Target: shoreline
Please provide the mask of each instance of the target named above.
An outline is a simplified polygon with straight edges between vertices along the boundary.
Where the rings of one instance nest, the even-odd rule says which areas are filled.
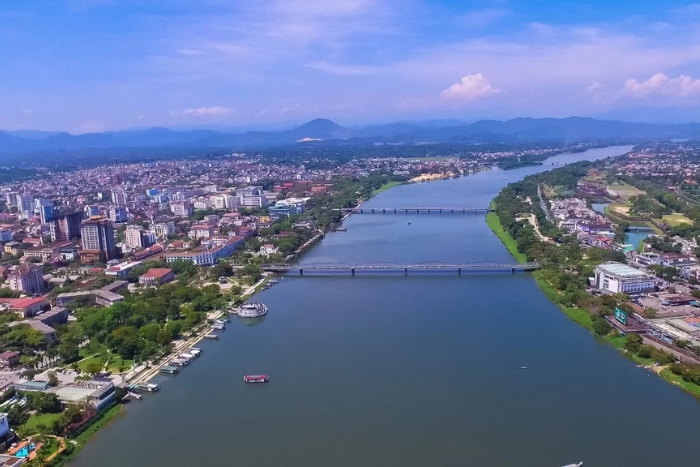
[[[700,387],[696,388],[691,387],[680,377],[671,372],[668,364],[661,367],[654,367],[638,360],[624,349],[613,341],[619,337],[603,336],[596,336],[593,331],[591,316],[586,310],[579,308],[568,308],[561,305],[556,300],[558,293],[536,270],[532,275],[540,291],[569,319],[579,326],[584,328],[608,345],[620,351],[630,360],[642,367],[654,373],[663,380],[678,387],[685,392],[696,398],[700,398]],[[501,241],[511,255],[520,263],[524,262],[525,255],[517,250],[517,245],[514,239],[503,228],[498,216],[493,212],[487,214],[486,223],[492,231]],[[495,203],[493,199],[489,206],[495,208]]]

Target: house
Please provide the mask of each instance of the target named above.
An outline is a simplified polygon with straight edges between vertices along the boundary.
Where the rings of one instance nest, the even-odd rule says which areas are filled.
[[[260,247],[260,254],[263,255],[269,255],[276,254],[278,251],[277,247],[274,246],[276,245],[270,244],[265,244]]]
[[[6,368],[15,366],[19,364],[20,356],[20,352],[16,351],[7,351],[0,354],[0,366]]]
[[[48,301],[45,297],[37,297],[33,298],[29,297],[27,298],[14,299],[8,298],[0,298],[0,304],[8,311],[13,312],[23,317],[28,318],[33,316],[43,311],[50,309],[50,305]]]
[[[167,268],[150,268],[147,272],[138,277],[139,284],[147,286],[155,286],[164,284],[169,282],[173,280],[175,276],[172,270]]]
[[[138,261],[133,262],[129,262],[118,264],[114,266],[110,267],[105,270],[105,275],[112,276],[122,279],[127,278],[131,270],[142,263]]]

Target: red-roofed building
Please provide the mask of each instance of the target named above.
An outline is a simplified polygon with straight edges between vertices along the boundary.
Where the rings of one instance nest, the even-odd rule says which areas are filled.
[[[5,367],[13,367],[19,364],[20,352],[14,351],[9,351],[0,353],[0,366]]]
[[[153,286],[160,285],[164,284],[173,280],[175,276],[172,270],[167,268],[151,268],[145,273],[140,276],[138,280],[140,284],[148,286]]]
[[[25,298],[16,299],[8,298],[0,298],[0,305],[5,304],[8,311],[16,313],[23,317],[28,318],[32,317],[41,311],[45,311],[50,309],[50,305],[46,297],[29,297]]]

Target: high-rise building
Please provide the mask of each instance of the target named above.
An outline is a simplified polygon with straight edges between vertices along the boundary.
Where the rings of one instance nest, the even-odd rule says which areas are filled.
[[[139,226],[128,226],[125,232],[125,244],[130,248],[146,248],[154,244],[155,244],[155,234],[152,232],[145,231]]]
[[[34,203],[34,198],[28,195],[17,195],[17,207],[19,211],[24,212],[28,212],[33,211]]]
[[[99,206],[97,205],[86,205],[84,209],[86,217],[100,216],[99,215]]]
[[[42,206],[53,205],[53,203],[51,199],[47,198],[35,198],[34,201],[34,212],[38,214],[40,214]]]
[[[54,214],[53,205],[49,204],[50,205],[41,205],[39,209],[39,213],[41,218],[41,223],[43,224],[47,224],[53,220]]]
[[[118,223],[127,222],[127,212],[125,206],[114,206],[109,208],[109,217],[112,222]]]
[[[107,261],[117,258],[117,252],[115,243],[114,230],[112,223],[108,220],[103,218],[95,218],[84,221],[81,225],[81,234],[83,250],[87,250],[93,252],[98,251],[102,253]]]
[[[122,191],[113,191],[111,196],[112,198],[112,202],[115,204],[119,205],[126,204],[127,202],[127,193]]]
[[[14,192],[8,192],[6,195],[6,201],[9,206],[17,206],[17,201],[18,193]]]
[[[50,223],[50,230],[52,241],[68,241],[81,236],[81,223],[83,216],[82,211],[54,216],[54,221]]]
[[[38,294],[43,292],[44,288],[44,282],[42,270],[31,263],[24,263],[10,268],[7,279],[11,290],[25,292],[31,294]]]

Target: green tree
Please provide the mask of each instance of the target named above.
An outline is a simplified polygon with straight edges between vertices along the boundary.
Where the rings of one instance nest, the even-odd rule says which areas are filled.
[[[597,335],[602,336],[607,335],[612,329],[608,322],[603,318],[597,317],[593,319],[592,325],[594,331]]]
[[[639,350],[642,345],[642,340],[640,336],[636,334],[631,333],[627,335],[625,341],[625,349],[631,352],[636,354]]]

